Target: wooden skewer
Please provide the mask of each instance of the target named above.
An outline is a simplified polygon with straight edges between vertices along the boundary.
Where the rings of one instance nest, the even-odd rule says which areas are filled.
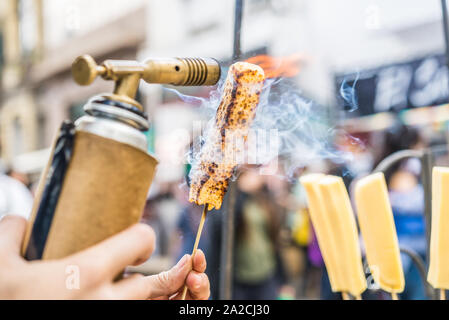
[[[446,294],[445,289],[440,289],[440,300],[446,300]]]
[[[391,296],[392,300],[399,300],[397,293],[391,293]]]
[[[208,209],[208,204],[205,204],[203,210],[201,219],[199,225],[194,246],[192,253],[192,265],[196,253],[201,235],[206,217]],[[188,288],[186,284],[185,283],[183,290],[182,296],[182,300],[185,300]]]

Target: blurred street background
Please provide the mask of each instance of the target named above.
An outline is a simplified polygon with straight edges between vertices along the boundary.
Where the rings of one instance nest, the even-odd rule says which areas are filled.
[[[300,168],[287,179],[283,174],[260,176],[254,168],[244,169],[233,186],[236,190],[234,264],[232,298],[243,299],[340,299],[339,295],[332,294],[316,240],[308,216],[305,195],[296,178],[304,172],[324,172],[343,176],[350,191],[353,180],[370,172],[386,157],[399,150],[423,150],[438,146],[442,151],[432,156],[436,164],[449,165],[446,152],[449,114],[449,79],[440,0],[244,0],[241,32],[242,60],[250,59],[277,69],[285,62],[283,77],[289,78],[305,97],[324,107],[328,126],[345,132],[351,139],[335,136],[335,148],[352,154],[354,160],[347,163],[336,163],[324,159]],[[91,96],[104,92],[112,92],[113,83],[98,79],[90,86],[79,87],[71,77],[71,64],[78,55],[89,54],[99,63],[107,59],[143,60],[149,57],[214,57],[226,66],[232,63],[235,1],[203,0],[0,0],[0,166],[0,188],[11,193],[0,192],[0,213],[13,212],[27,216],[39,177],[47,162],[53,139],[63,119],[74,121],[84,114],[83,105]],[[150,151],[156,154],[160,162],[142,218],[156,230],[157,246],[153,259],[133,270],[151,274],[168,268],[183,254],[191,251],[202,209],[189,204],[185,177],[189,168],[184,159],[193,135],[192,124],[198,120],[207,120],[204,110],[183,101],[162,86],[141,83],[137,97],[149,116],[151,128],[147,133]],[[400,243],[426,258],[424,187],[422,183],[423,162],[411,156],[395,164],[386,173]],[[220,251],[222,212],[212,211],[199,247],[206,251],[213,298],[220,298]],[[425,291],[419,273],[408,257],[403,256],[407,284],[402,299],[425,299]],[[192,87],[179,89],[183,94],[208,98],[211,87]],[[363,298],[386,299],[381,292],[369,290]],[[258,235],[248,240],[247,234]]]

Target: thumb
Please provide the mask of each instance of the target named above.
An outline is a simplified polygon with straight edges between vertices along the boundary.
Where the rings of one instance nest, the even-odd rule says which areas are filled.
[[[0,219],[0,252],[4,253],[9,252],[15,253],[19,254],[24,236],[26,228],[26,221],[23,217],[11,215],[7,215]]]
[[[146,284],[150,290],[150,294],[148,298],[154,298],[162,296],[169,296],[177,292],[185,283],[187,276],[192,269],[191,256],[186,254],[174,267],[167,271],[162,272],[158,274],[147,277]]]

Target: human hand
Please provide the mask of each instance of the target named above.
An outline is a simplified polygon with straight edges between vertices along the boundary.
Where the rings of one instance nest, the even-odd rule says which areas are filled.
[[[204,272],[206,268],[206,261],[205,256],[202,250],[198,249],[193,259],[193,267],[192,264],[192,257],[186,254],[178,263],[177,265],[170,270],[159,274],[148,277],[148,281],[151,282],[151,287],[153,288],[152,297],[153,299],[162,300],[172,299],[177,300],[181,299],[184,286],[186,283],[188,290],[185,300],[208,300],[210,293],[210,284],[207,276]]]
[[[7,216],[0,220],[0,299],[161,299],[171,297],[175,299],[181,295],[177,294],[186,281],[189,289],[188,299],[207,299],[209,295],[209,281],[204,272],[206,264],[203,252],[196,254],[192,271],[192,258],[188,255],[184,256],[177,265],[168,271],[152,276],[133,275],[118,281],[114,281],[117,275],[129,265],[139,265],[148,259],[153,251],[155,242],[154,232],[148,225],[137,224],[104,241],[92,247],[63,259],[27,261],[20,256],[20,250],[26,227],[26,220],[17,216]]]

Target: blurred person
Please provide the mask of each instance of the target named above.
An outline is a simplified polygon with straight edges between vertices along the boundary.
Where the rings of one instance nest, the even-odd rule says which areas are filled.
[[[195,204],[190,203],[186,203],[181,210],[178,222],[178,230],[181,234],[182,239],[181,246],[179,252],[179,256],[192,252],[196,237],[200,220],[202,213],[202,207]],[[199,243],[199,247],[203,248],[207,253],[207,249],[204,249],[208,242],[207,240],[208,232],[207,228],[205,228],[200,239]]]
[[[179,212],[183,205],[183,201],[179,199],[179,182],[159,182],[152,185],[148,197],[147,204],[144,211],[143,221],[160,231],[158,240],[160,240],[158,249],[160,254],[166,257],[179,258],[182,256],[178,256],[180,243],[179,239],[178,228]]]
[[[282,222],[279,227],[279,235],[277,241],[283,245],[277,245],[285,274],[285,283],[279,288],[279,299],[292,299],[296,298],[297,292],[304,293],[304,287],[307,283],[308,277],[302,283],[302,287],[300,286],[301,282],[299,275],[307,272],[307,266],[304,272],[304,265],[309,260],[304,258],[306,249],[310,236],[310,223],[307,212],[300,205],[301,199],[299,199],[297,193],[299,185],[298,178],[305,169],[302,167],[294,167],[290,158],[279,156],[257,170],[262,174],[268,194],[270,194],[271,198],[281,217]]]
[[[152,256],[161,255],[166,255],[168,252],[168,242],[167,244],[168,237],[165,225],[163,223],[160,218],[157,208],[157,203],[158,199],[157,196],[148,198],[145,204],[142,217],[142,222],[149,225],[155,231],[156,237],[156,245],[153,252]]]
[[[396,152],[409,149],[414,150],[418,150],[423,149],[426,145],[420,135],[418,130],[412,127],[406,126],[400,123],[398,123],[394,126],[386,131],[385,136],[385,140],[382,152],[376,162],[375,168],[383,159]],[[393,174],[401,168],[407,170],[417,176],[421,173],[421,165],[419,159],[410,158],[399,162],[390,167],[386,172],[384,172],[387,182],[389,182]]]
[[[402,167],[392,174],[389,183],[389,194],[395,221],[396,229],[400,246],[413,250],[421,256],[424,261],[426,260],[426,251],[427,245],[425,233],[424,204],[424,192],[423,188],[415,174]],[[402,259],[406,283],[404,292],[400,295],[402,299],[412,299],[421,300],[426,298],[425,289],[422,281],[427,279],[422,279],[417,268],[412,262],[410,258],[402,253]]]
[[[303,271],[301,274],[301,283],[299,289],[300,296],[306,296],[306,293],[310,278],[309,276],[313,266],[312,260],[308,253],[310,253],[308,249],[313,237],[312,227],[309,214],[307,208],[307,201],[305,193],[302,189],[302,186],[299,182],[297,177],[292,190],[292,196],[295,198],[296,206],[288,211],[288,219],[291,230],[291,234],[292,242],[303,258],[300,260],[304,261],[302,267]]]
[[[385,173],[386,178],[389,189],[389,195],[400,246],[413,250],[426,260],[426,249],[427,245],[425,233],[424,202],[424,191],[419,179],[421,168],[421,164],[419,159],[406,159],[396,164]],[[391,129],[386,133],[385,144],[385,148],[382,159],[395,152],[408,149],[420,149],[426,146],[417,129],[403,125],[397,125]],[[426,298],[424,285],[419,273],[417,268],[406,254],[401,254],[405,278],[405,290],[400,296],[401,299],[424,299]]]
[[[263,176],[260,175],[257,169],[248,169],[243,171],[238,181],[238,193],[236,201],[236,234],[234,254],[234,272],[233,299],[251,299],[260,300],[275,299],[279,297],[280,290],[286,283],[286,277],[279,251],[279,244],[278,240],[281,218],[283,213],[269,192]]]
[[[5,216],[0,222],[0,299],[179,299],[185,283],[189,287],[187,299],[209,299],[209,282],[205,273],[206,261],[203,252],[199,250],[192,262],[191,256],[186,255],[172,268],[159,274],[145,277],[137,274],[115,281],[117,274],[121,273],[127,265],[137,265],[147,260],[153,251],[155,243],[154,231],[148,226],[143,224],[137,224],[89,248],[65,258],[46,261],[41,260],[27,261],[21,257],[20,252],[26,228],[26,220],[18,216]]]
[[[0,172],[0,218],[8,213],[12,212],[25,218],[28,219],[31,213],[33,202],[33,198],[31,193],[25,184],[19,180],[8,175]]]
[[[295,179],[294,187],[292,190],[292,194],[295,198],[297,203],[295,210],[289,213],[292,236],[292,241],[301,253],[303,264],[302,266],[301,281],[298,286],[298,290],[301,297],[309,296],[310,289],[312,289],[312,294],[318,286],[316,284],[317,278],[320,277],[322,272],[326,272],[319,248],[313,228],[308,209],[307,198],[305,190],[299,181],[299,179]]]

